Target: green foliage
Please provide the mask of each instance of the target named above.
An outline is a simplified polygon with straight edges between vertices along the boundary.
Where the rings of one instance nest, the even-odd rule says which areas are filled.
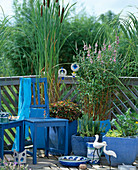
[[[85,136],[90,137],[95,136],[97,134],[99,135],[103,132],[105,132],[105,127],[103,128],[104,127],[100,127],[100,122],[98,118],[94,121],[93,117],[89,117],[89,116],[88,114],[84,114],[81,118],[78,119],[78,126],[77,131],[78,135],[82,136],[83,137]]]
[[[113,119],[111,123],[113,124],[111,125],[114,125],[117,129],[115,132],[115,130],[108,132],[106,136],[114,136],[114,135],[116,131],[118,133],[119,137],[135,136],[137,136],[138,134],[138,123],[136,119],[136,117],[137,113],[130,113],[130,107],[124,115],[117,115],[117,119]]]
[[[71,123],[73,120],[77,120],[81,115],[81,111],[78,106],[78,105],[74,103],[69,100],[64,100],[66,101],[61,101],[53,103],[50,103],[50,116],[53,117],[65,118],[69,120]]]
[[[124,70],[123,77],[124,75],[131,76],[137,76],[138,60],[138,46],[137,48],[138,40],[138,21],[136,16],[132,13],[128,12],[128,14],[126,18],[125,19],[120,18],[120,23],[121,21],[120,27],[123,33],[121,38],[120,41],[121,46],[120,50],[125,60],[129,62],[126,63],[130,63],[125,66],[126,69]]]
[[[8,25],[9,21],[10,23],[10,19],[7,15],[7,17],[4,16],[4,12],[3,11],[3,16],[4,17],[0,18],[0,76],[4,76],[3,77],[8,75],[11,74],[12,70],[10,67],[10,63],[6,56],[7,54],[6,48],[8,45],[8,40],[9,38],[13,33],[12,27],[11,29]],[[4,11],[3,10],[2,7],[0,5],[0,10]],[[10,50],[11,52],[11,49]]]
[[[79,48],[79,49],[83,47],[83,41],[87,42],[92,44],[98,29],[100,25],[100,23],[96,22],[96,18],[94,16],[88,17],[83,13],[84,14],[75,15],[75,17],[71,18],[68,17],[65,21],[63,27],[63,33],[61,37],[61,39],[64,39],[67,35],[72,33],[72,35],[67,39],[60,52],[60,63],[72,63],[73,61],[73,55],[77,54],[76,53],[76,48]],[[65,65],[63,64],[64,67],[67,68],[67,69],[70,74],[70,66],[65,64]],[[75,46],[76,43],[76,47]],[[96,43],[96,40],[95,41]]]

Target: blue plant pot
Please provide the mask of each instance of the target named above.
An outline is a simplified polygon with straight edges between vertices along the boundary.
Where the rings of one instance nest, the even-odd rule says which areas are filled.
[[[111,165],[113,166],[117,166],[123,163],[127,165],[133,165],[131,164],[135,161],[138,151],[138,136],[137,138],[133,138],[127,137],[126,138],[120,137],[108,137],[104,136],[103,139],[103,141],[106,141],[107,145],[106,150],[112,150],[116,153],[117,157],[118,158],[111,157]],[[105,156],[109,164],[109,156],[105,154]]]
[[[103,136],[111,129],[111,124],[109,119],[101,121],[100,122],[100,127],[104,127],[103,128],[105,127],[105,133],[101,133],[102,137]]]
[[[58,142],[58,137],[57,128],[53,128],[55,127],[51,128],[50,129],[50,147],[62,149],[61,150],[65,149],[64,148],[64,140],[65,142],[64,137],[64,128],[59,128],[59,133],[60,139]],[[72,150],[71,143],[71,137],[72,135],[77,133],[77,120],[72,121],[74,122],[69,122],[68,135],[68,153],[70,154]],[[52,154],[54,154],[53,152]],[[57,153],[56,154],[57,156]]]
[[[90,142],[94,142],[95,138],[96,137],[86,137],[82,138],[81,136],[77,136],[75,135],[77,134],[73,135],[71,141],[72,147],[72,151],[74,154],[75,155],[83,156],[87,156],[87,144],[85,143]],[[112,128],[111,127],[110,120],[103,120],[105,121],[100,121],[100,127],[104,127],[102,128],[106,127],[105,129],[105,133],[102,133],[101,136],[106,135],[104,134],[108,132],[106,131],[110,131],[108,130]]]
[[[72,145],[72,152],[75,154],[73,155],[84,156],[86,157],[87,155],[87,142],[94,142],[95,138],[96,137],[83,137],[75,135],[72,135],[71,143]]]

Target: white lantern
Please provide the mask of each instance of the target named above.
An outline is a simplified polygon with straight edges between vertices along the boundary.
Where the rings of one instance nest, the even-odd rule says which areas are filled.
[[[62,66],[61,69],[58,70],[58,75],[60,78],[61,76],[63,80],[64,78],[65,77],[67,73],[66,68],[65,70]]]

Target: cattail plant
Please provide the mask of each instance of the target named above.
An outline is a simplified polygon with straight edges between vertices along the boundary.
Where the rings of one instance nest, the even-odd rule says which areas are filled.
[[[41,17],[43,14],[43,5],[41,5]]]
[[[43,0],[43,4],[45,7],[45,0]]]
[[[50,1],[50,0],[47,0],[47,6],[49,9]]]
[[[31,69],[34,70],[36,75],[48,77],[47,78],[49,90],[49,98],[50,100],[55,99],[54,103],[58,98],[58,82],[57,80],[58,78],[59,52],[65,40],[61,42],[62,24],[66,15],[68,11],[71,7],[69,9],[69,4],[64,9],[63,5],[59,4],[59,1],[57,0],[52,1],[48,0],[47,1],[43,0],[43,4],[41,4],[39,0],[34,0],[36,1],[31,1],[29,2],[32,9],[30,11],[30,15],[25,15],[25,13],[23,13],[27,19],[31,22],[31,26],[26,23],[27,24],[22,26],[22,29],[26,30],[26,27],[31,27],[32,34],[31,35],[29,31],[27,36],[32,50],[31,55],[28,59],[32,61]],[[60,17],[60,14],[60,6],[62,6],[62,13]],[[26,5],[25,3],[24,6]]]
[[[60,4],[59,7],[58,16],[60,16]]]
[[[62,24],[64,13],[64,6],[62,9],[61,17],[61,21],[60,21]]]

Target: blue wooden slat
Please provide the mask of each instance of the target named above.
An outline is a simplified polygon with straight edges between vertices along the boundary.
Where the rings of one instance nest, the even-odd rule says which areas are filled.
[[[35,83],[32,83],[33,89],[33,105],[36,105],[36,101],[35,88]]]
[[[42,105],[40,103],[40,86],[39,82],[36,82],[37,90],[38,103],[38,105]]]
[[[46,114],[48,118],[49,116],[49,101],[47,91],[47,79],[43,80],[45,81],[44,84],[44,94],[45,100]]]

